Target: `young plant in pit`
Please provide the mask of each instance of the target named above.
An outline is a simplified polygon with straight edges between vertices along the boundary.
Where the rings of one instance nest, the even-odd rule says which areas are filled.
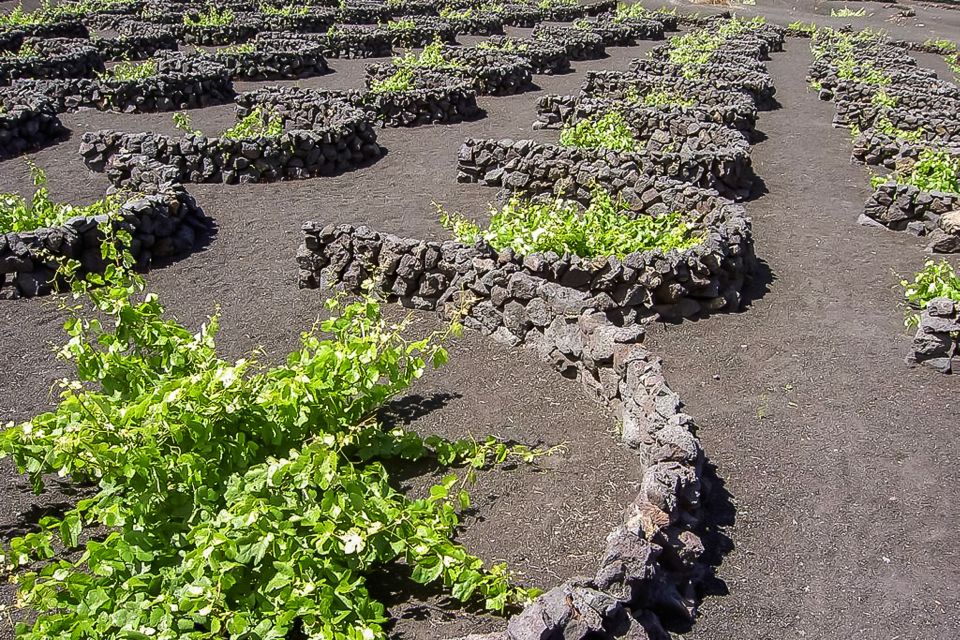
[[[0,59],[7,58],[26,58],[39,56],[40,54],[36,47],[30,43],[24,42],[17,51],[0,51]]]
[[[211,5],[205,11],[192,14],[188,13],[183,16],[184,25],[200,27],[215,27],[232,25],[235,21],[236,15],[231,9],[227,8],[219,9]]]
[[[865,7],[856,10],[852,10],[846,7],[839,9],[831,9],[830,15],[833,17],[864,17],[867,15]]]
[[[633,103],[651,107],[678,106],[683,107],[691,107],[697,103],[696,99],[686,97],[679,92],[669,89],[659,89],[661,90],[650,91],[641,97],[635,90],[633,94],[628,96],[628,100]]]
[[[115,66],[103,73],[98,74],[99,80],[112,81],[131,81],[140,80],[152,77],[157,74],[158,67],[156,60],[148,60],[140,63],[127,61],[118,62]]]
[[[193,330],[168,317],[158,295],[144,292],[143,280],[131,273],[130,234],[106,230],[102,249],[106,272],[78,279],[76,262],[66,266],[75,297],[86,302],[69,308],[64,328],[69,338],[59,355],[75,372],[61,383],[58,407],[0,433],[0,458],[9,456],[40,492],[47,474],[56,473],[97,488],[61,514],[41,518],[36,531],[9,538],[0,548],[0,575],[16,582],[18,603],[36,614],[15,628],[17,640],[81,637],[86,640],[255,638],[280,640],[295,635],[332,640],[386,640],[387,609],[368,589],[369,576],[403,563],[417,584],[436,584],[454,599],[497,612],[529,601],[537,592],[512,585],[505,564],[489,566],[453,540],[471,500],[465,488],[480,469],[509,460],[532,462],[541,452],[488,439],[452,441],[381,423],[379,410],[418,379],[429,366],[441,366],[448,358],[442,343],[459,325],[419,339],[408,339],[409,321],[392,324],[383,319],[378,302],[367,295],[352,304],[335,297],[326,304],[330,316],[302,335],[299,347],[274,367],[249,358],[227,361],[217,351],[218,316]],[[421,460],[447,473],[420,499],[401,493],[391,470]]]
[[[923,191],[931,191],[955,194],[960,194],[960,157],[953,156],[944,149],[925,149],[920,152],[918,160],[906,171],[897,171],[892,177],[899,184],[913,185]],[[874,176],[870,183],[875,187],[890,181],[891,176]]]
[[[299,6],[293,5],[277,6],[266,4],[262,4],[259,8],[260,12],[266,15],[291,16],[300,16],[305,15],[309,12],[309,8],[306,6]]]
[[[28,199],[16,193],[8,193],[0,194],[0,233],[31,231],[38,228],[59,226],[74,217],[90,217],[115,214],[128,198],[129,194],[120,194],[112,195],[86,206],[76,206],[53,201],[49,194],[46,175],[38,166],[30,164],[32,182],[36,188],[32,196]]]
[[[960,303],[960,279],[952,265],[945,260],[937,262],[929,260],[924,263],[924,268],[916,274],[912,282],[906,279],[901,279],[900,284],[904,291],[904,295],[908,304],[912,309],[921,311],[926,308],[929,302],[935,298],[944,297]],[[915,326],[919,324],[920,314],[916,312],[910,312],[905,320],[906,326]]]
[[[582,120],[571,125],[567,125],[561,130],[559,138],[560,144],[567,147],[601,149],[622,152],[640,152],[644,146],[643,142],[637,139],[632,128],[621,113],[617,111],[611,111],[604,114]]]
[[[448,213],[438,207],[442,224],[451,231],[460,242],[471,244],[482,239],[498,250],[509,248],[521,255],[553,251],[559,255],[570,254],[585,258],[612,256],[623,257],[632,253],[658,249],[664,252],[692,247],[702,242],[702,236],[695,232],[694,226],[680,213],[674,212],[655,217],[641,215],[634,218],[623,203],[599,187],[593,190],[590,204],[586,207],[561,198],[550,200],[533,200],[514,196],[500,209],[492,210],[490,222],[485,229],[461,215]]]
[[[283,118],[260,107],[255,107],[249,114],[238,120],[236,124],[222,132],[219,137],[235,140],[264,137],[280,137],[284,132],[284,123]],[[198,136],[203,135],[202,132],[193,128],[189,115],[183,112],[176,112],[173,116],[173,122],[177,128],[189,134]]]

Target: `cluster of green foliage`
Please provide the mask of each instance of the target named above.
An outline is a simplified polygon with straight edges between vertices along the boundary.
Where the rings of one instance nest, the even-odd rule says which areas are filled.
[[[698,102],[693,98],[686,97],[678,91],[664,88],[646,93],[641,99],[638,95],[633,101],[651,107],[675,106],[688,107],[695,105]]]
[[[831,9],[830,15],[833,17],[864,17],[867,15],[865,7],[856,10],[852,10],[847,7],[844,7],[840,9]]]
[[[884,115],[879,117],[874,121],[873,126],[876,130],[886,135],[908,142],[918,142],[922,140],[924,135],[924,131],[922,127],[914,130],[907,130],[901,129],[895,126],[888,117]]]
[[[238,120],[236,124],[220,133],[220,137],[236,140],[259,137],[278,137],[284,133],[284,121],[282,117],[256,106],[249,114]],[[175,127],[187,133],[199,136],[202,132],[193,128],[189,115],[184,112],[175,112],[172,117]]]
[[[512,39],[507,39],[499,42],[495,42],[487,40],[481,41],[477,46],[478,49],[506,52],[524,52],[529,50],[529,44]]]
[[[871,105],[887,109],[896,107],[899,103],[898,97],[889,95],[882,87],[875,92],[871,98]]]
[[[882,33],[867,29],[857,32],[844,32],[826,28],[814,32],[810,46],[815,58],[825,60],[835,67],[839,78],[879,87],[891,85],[892,78],[880,69],[870,60],[859,60],[855,52],[860,46],[880,42],[885,37]]]
[[[441,18],[450,19],[467,19],[475,17],[481,12],[479,10],[472,7],[463,7],[445,6],[440,10],[439,14]]]
[[[902,279],[900,283],[904,290],[904,294],[909,306],[913,309],[922,311],[933,298],[945,297],[960,303],[960,279],[952,266],[946,260],[942,260],[938,263],[928,259],[925,264],[923,269],[916,274],[913,281]],[[919,313],[910,312],[905,321],[906,326],[917,326],[920,318]]]
[[[541,9],[548,9],[558,7],[576,6],[578,4],[578,0],[539,0],[537,3],[537,7]]]
[[[410,90],[414,88],[414,73],[412,69],[402,68],[396,70],[393,74],[385,78],[372,81],[370,85],[370,91],[377,94],[396,93]]]
[[[227,129],[222,133],[220,137],[236,140],[261,137],[278,137],[284,133],[284,121],[282,117],[256,106],[249,114],[238,120],[234,126]]]
[[[413,31],[417,26],[416,22],[412,19],[406,18],[401,18],[399,19],[392,19],[387,22],[386,27],[388,30],[397,31]]]
[[[950,55],[945,57],[945,60],[948,65],[955,74],[960,75],[960,53],[954,53]]]
[[[266,15],[291,16],[297,16],[306,15],[309,10],[309,6],[301,6],[293,5],[277,6],[266,4],[262,4],[259,8],[260,12]]]
[[[112,214],[118,210],[127,199],[124,195],[116,194],[82,207],[55,202],[50,197],[45,173],[38,166],[30,164],[32,182],[36,188],[29,200],[16,193],[8,193],[0,194],[0,233],[30,231],[38,228],[59,226],[71,218],[79,216],[89,217]]]
[[[24,42],[18,51],[0,51],[0,58],[25,58],[39,56],[40,54],[36,47],[28,42]]]
[[[600,115],[579,121],[571,125],[567,125],[561,130],[559,138],[560,144],[567,147],[599,149],[610,150],[620,152],[637,152],[643,149],[644,143],[636,138],[635,133],[623,115],[617,111],[610,111]]]
[[[805,23],[801,21],[796,21],[788,24],[788,29],[794,32],[799,33],[807,34],[811,36],[816,33],[818,28],[815,23]]]
[[[633,253],[656,249],[667,251],[687,248],[702,242],[702,237],[694,233],[694,227],[679,213],[675,212],[655,217],[646,216],[630,217],[621,201],[597,187],[592,193],[590,205],[585,208],[574,202],[558,199],[551,201],[529,200],[514,196],[501,209],[492,211],[490,221],[486,229],[460,215],[441,212],[441,223],[462,242],[470,244],[482,239],[498,250],[509,248],[521,255],[553,251],[560,255],[571,254],[586,258],[609,256],[621,257]]]
[[[112,68],[103,73],[98,74],[99,79],[110,81],[129,81],[140,80],[152,77],[157,74],[158,67],[156,60],[148,60],[140,63],[128,61],[119,62]]]
[[[210,52],[209,55],[237,55],[253,53],[257,51],[257,45],[253,42],[248,42],[246,43],[236,44],[225,46]]]
[[[204,27],[209,27],[228,26],[233,24],[236,17],[234,12],[228,8],[219,9],[212,5],[207,7],[206,12],[199,12],[195,14],[185,14],[183,18],[184,24],[189,26]]]
[[[752,31],[766,24],[765,19],[759,16],[748,20],[743,20],[734,15],[732,18],[718,22],[711,31],[700,29],[670,38],[668,57],[670,62],[680,67],[682,76],[689,78],[699,77],[703,66],[709,62],[712,54],[730,38]]]
[[[53,5],[47,0],[43,0],[39,8],[32,11],[28,11],[23,8],[22,2],[8,12],[0,14],[0,27],[13,27],[46,24],[58,21],[64,18],[67,13],[66,9]]]
[[[936,39],[928,39],[923,44],[927,47],[933,48],[943,53],[950,52],[957,52],[960,47],[954,42],[950,40],[942,38]]]
[[[18,604],[36,611],[35,621],[16,625],[19,640],[214,639],[281,640],[294,634],[331,640],[385,640],[386,609],[367,590],[368,575],[401,562],[411,568],[413,582],[438,585],[458,601],[474,600],[492,612],[530,599],[537,592],[512,586],[505,565],[489,567],[453,540],[470,497],[463,488],[481,468],[510,459],[532,461],[540,452],[489,440],[450,441],[380,424],[380,409],[434,365],[447,361],[442,340],[458,326],[416,341],[405,338],[409,323],[389,324],[371,297],[349,304],[336,297],[327,304],[332,316],[301,336],[301,345],[280,364],[266,368],[250,357],[231,362],[216,354],[217,316],[194,332],[166,316],[163,305],[131,271],[130,235],[116,230],[101,245],[107,271],[80,279],[71,263],[73,294],[87,302],[71,307],[64,328],[70,339],[59,353],[74,369],[74,378],[61,381],[58,407],[0,433],[0,456],[9,456],[40,492],[46,474],[56,473],[98,488],[60,516],[42,517],[37,530],[0,546],[0,573],[18,584]],[[449,473],[418,500],[399,492],[387,464],[423,461],[440,470],[463,468],[463,477]]]
[[[881,69],[877,67],[873,61],[869,60],[857,60],[852,55],[834,60],[838,78],[852,80],[859,83],[882,87],[890,85],[892,81],[891,77]]]
[[[630,4],[618,3],[612,19],[613,23],[620,23],[634,19],[648,18],[655,16],[652,12],[639,3]]]
[[[941,149],[930,148],[921,150],[918,160],[906,171],[898,171],[893,175],[898,184],[907,184],[915,186],[924,191],[935,191],[956,194],[960,194],[960,157],[951,156],[948,151]],[[874,176],[871,181],[874,187],[889,181],[889,176]]]
[[[445,55],[444,50],[444,45],[439,39],[435,39],[432,43],[423,48],[419,54],[409,53],[399,57],[394,57],[392,61],[393,66],[399,69],[415,69],[424,68],[441,70],[446,69],[463,68],[462,63]]]

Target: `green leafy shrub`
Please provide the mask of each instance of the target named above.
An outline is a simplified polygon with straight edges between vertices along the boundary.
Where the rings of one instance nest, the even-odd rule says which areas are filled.
[[[140,63],[125,61],[117,63],[114,67],[103,73],[97,74],[101,80],[114,81],[129,81],[140,80],[152,77],[156,75],[158,69],[157,62],[153,60],[148,60]]]
[[[237,140],[246,138],[265,137],[278,137],[284,133],[284,123],[282,117],[257,107],[252,110],[248,115],[242,118],[232,127],[224,131],[221,135],[226,138]]]
[[[952,157],[947,151],[938,149],[925,149],[920,152],[919,158],[913,165],[908,172],[896,172],[896,183],[913,185],[924,191],[936,191],[949,193],[960,194],[960,158]],[[886,182],[886,178],[876,176],[874,184]]]
[[[923,269],[916,274],[912,282],[906,279],[901,279],[900,283],[904,291],[905,298],[912,309],[921,311],[926,308],[928,303],[935,298],[944,297],[960,302],[960,279],[951,265],[945,259],[938,262],[927,260]],[[905,322],[906,326],[916,326],[919,322],[920,314],[912,311],[907,317]]]
[[[638,140],[629,124],[620,112],[610,111],[600,116],[582,120],[571,125],[565,126],[560,133],[559,140],[561,145],[569,147],[604,149],[621,152],[637,152],[643,149],[644,143]]]
[[[897,139],[909,142],[918,142],[923,139],[924,130],[921,128],[914,130],[905,130],[897,127],[885,116],[880,116],[874,123],[874,127],[880,132]]]
[[[372,81],[370,85],[370,92],[378,94],[394,93],[408,91],[414,88],[414,77],[412,69],[401,68],[396,70],[392,75],[382,79]]]
[[[14,52],[8,51],[0,51],[0,58],[25,58],[39,56],[40,54],[36,47],[29,43],[24,42],[18,50]]]
[[[402,19],[393,19],[387,22],[386,26],[388,30],[397,31],[411,31],[417,28],[416,22],[412,19],[400,18]]]
[[[852,10],[846,7],[839,9],[831,9],[830,15],[833,17],[864,17],[867,15],[865,7],[857,10]]]
[[[664,89],[649,92],[641,98],[637,97],[633,102],[638,102],[646,106],[656,107],[667,106],[675,106],[690,107],[696,104],[696,100],[692,98],[687,98],[678,92],[670,89]]]
[[[585,209],[576,203],[558,198],[552,201],[529,200],[514,196],[501,208],[492,212],[490,223],[485,230],[460,215],[441,212],[441,221],[462,243],[471,244],[482,238],[498,250],[509,248],[522,255],[552,251],[560,255],[567,253],[586,258],[605,256],[624,256],[631,253],[655,249],[666,251],[688,248],[702,242],[702,237],[694,233],[693,227],[680,213],[674,212],[656,217],[644,216],[633,218],[625,214],[624,204],[599,187],[593,190],[590,204]]]
[[[48,0],[44,0],[41,4],[39,8],[33,11],[25,11],[21,3],[8,12],[0,14],[0,27],[12,27],[48,24],[62,19],[65,15],[65,9],[51,4]]]
[[[183,18],[184,24],[189,26],[204,27],[209,27],[228,26],[233,24],[235,20],[235,14],[231,9],[227,8],[219,9],[214,6],[208,6],[206,11],[195,14],[185,14]]]
[[[801,21],[796,21],[788,24],[788,29],[794,32],[812,35],[816,33],[818,26],[814,23],[805,23]]]
[[[424,47],[419,54],[409,53],[402,56],[393,58],[392,63],[396,68],[410,70],[422,68],[439,70],[450,69],[458,69],[463,67],[462,63],[454,59],[450,59],[444,55],[444,44],[437,38],[430,44]]]
[[[302,335],[300,347],[278,365],[265,368],[251,359],[223,360],[214,344],[219,324],[215,315],[195,333],[168,317],[156,294],[142,294],[143,281],[128,274],[134,260],[113,241],[103,243],[103,255],[111,260],[105,273],[72,284],[76,296],[86,296],[98,314],[87,317],[79,304],[63,327],[70,338],[59,354],[74,367],[75,380],[63,380],[57,408],[0,433],[0,456],[9,456],[39,491],[48,472],[96,483],[98,490],[58,517],[41,518],[38,531],[12,538],[0,551],[0,573],[16,575],[19,604],[37,612],[36,621],[17,625],[19,640],[81,637],[86,640],[207,638],[284,639],[297,627],[304,637],[334,640],[385,640],[386,608],[367,591],[369,574],[401,561],[411,568],[413,582],[436,583],[458,601],[474,600],[492,612],[528,600],[537,592],[512,586],[504,564],[488,568],[453,539],[471,499],[463,488],[480,468],[512,458],[530,462],[538,453],[524,446],[511,447],[493,440],[450,441],[380,424],[378,414],[384,403],[402,392],[430,366],[445,363],[444,332],[413,341],[403,338],[408,323],[389,324],[371,297],[348,305],[336,298],[327,305],[333,316]],[[466,467],[463,476],[448,474],[418,500],[399,493],[386,463],[429,461],[437,468]],[[129,234],[117,232],[117,243],[130,243]],[[56,548],[83,552],[58,556]]]
[[[889,85],[892,81],[890,76],[872,62],[868,60],[860,61],[856,60],[852,55],[849,55],[838,59],[834,63],[836,67],[838,77],[842,79],[852,80],[864,84],[872,85],[881,87]]]
[[[875,92],[871,98],[871,103],[873,106],[885,108],[893,108],[897,106],[899,102],[895,96],[890,96],[887,92],[882,89],[880,89]]]
[[[629,20],[634,19],[647,18],[652,16],[651,12],[639,3],[630,4],[618,3],[612,19],[614,23],[620,23]]]
[[[280,6],[275,6],[267,4],[262,4],[259,8],[261,13],[268,15],[291,16],[300,16],[305,15],[309,12],[309,7],[305,6],[290,5]]]
[[[950,40],[942,38],[936,39],[929,39],[924,42],[925,46],[939,50],[941,52],[954,52],[958,51],[958,45],[954,42]]]
[[[541,9],[549,9],[555,7],[577,6],[578,2],[577,0],[539,0],[537,3],[537,7]]]
[[[115,213],[127,199],[124,195],[113,195],[86,206],[76,206],[54,202],[50,197],[45,173],[38,166],[30,165],[31,176],[36,189],[29,200],[16,193],[0,194],[0,233],[30,231],[38,228],[60,226],[70,218],[81,216],[109,215]]]
[[[283,118],[257,106],[248,114],[239,120],[231,127],[221,132],[219,136],[224,138],[236,140],[260,137],[278,137],[284,133],[284,122]],[[189,115],[183,112],[175,112],[172,117],[175,127],[191,135],[203,135],[201,131],[194,129]]]
[[[945,61],[954,73],[960,75],[960,53],[955,53],[945,57]]]

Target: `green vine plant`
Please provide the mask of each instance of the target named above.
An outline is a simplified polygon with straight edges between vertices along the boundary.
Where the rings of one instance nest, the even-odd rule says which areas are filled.
[[[98,79],[106,81],[133,81],[145,79],[155,76],[158,71],[158,66],[156,60],[148,60],[140,63],[127,61],[121,61],[105,72],[98,74]]]
[[[575,6],[578,4],[578,0],[539,0],[536,5],[540,9],[548,9],[556,7],[566,7]]]
[[[525,52],[529,50],[529,44],[525,42],[521,42],[510,39],[496,42],[485,40],[477,44],[478,49],[511,53],[518,52]]]
[[[680,68],[681,75],[689,79],[699,78],[704,66],[708,64],[714,52],[722,46],[728,39],[757,29],[766,24],[765,20],[761,15],[748,20],[743,20],[736,16],[717,23],[713,31],[699,30],[689,32],[682,35],[672,37],[669,42],[668,60]]]
[[[515,195],[503,207],[491,211],[490,222],[485,229],[460,214],[447,212],[437,206],[441,223],[462,243],[470,245],[482,239],[498,250],[509,248],[521,255],[553,251],[559,255],[570,254],[585,258],[613,256],[622,257],[632,253],[656,249],[666,251],[689,248],[701,243],[703,238],[688,219],[677,211],[655,217],[644,215],[632,217],[623,202],[599,187],[594,187],[588,207],[560,198],[552,200],[525,199]]]
[[[670,89],[661,89],[647,92],[642,98],[635,93],[629,101],[651,107],[671,107],[675,106],[684,107],[693,107],[698,102],[693,98],[689,98],[677,91]]]
[[[207,55],[244,55],[254,53],[257,51],[257,44],[253,42],[249,42],[247,43],[243,43],[224,46],[209,52],[203,51]]]
[[[0,51],[0,58],[17,58],[19,59],[40,56],[40,52],[35,46],[25,41],[17,51]]]
[[[642,151],[645,145],[643,141],[637,139],[633,129],[621,113],[617,111],[610,111],[601,115],[579,121],[573,124],[565,125],[559,136],[559,141],[562,146],[580,148],[601,149],[629,153]]]
[[[235,140],[264,137],[280,137],[285,131],[283,116],[272,113],[260,107],[256,107],[248,114],[238,120],[236,124],[220,133],[219,137]],[[201,131],[193,128],[190,116],[184,112],[175,112],[172,117],[175,127],[188,134],[199,136],[204,135]]]
[[[833,17],[865,17],[867,13],[865,8],[861,8],[856,10],[849,9],[847,6],[839,9],[831,9],[830,15]]]
[[[457,60],[452,59],[445,55],[445,45],[438,38],[424,47],[420,53],[408,53],[402,56],[394,57],[392,61],[393,66],[399,69],[405,69],[409,70],[422,68],[438,70],[455,69],[465,66]]]
[[[788,24],[788,30],[792,31],[792,32],[804,34],[812,37],[816,33],[818,28],[815,23],[806,23],[802,21],[796,21]]]
[[[370,82],[370,92],[376,94],[389,94],[402,92],[414,89],[414,73],[412,69],[397,69],[393,74],[382,79],[376,79]]]
[[[115,194],[85,206],[77,206],[55,202],[50,196],[45,172],[39,167],[31,163],[30,170],[35,190],[29,200],[17,193],[0,193],[0,233],[30,231],[40,228],[58,226],[75,217],[89,217],[114,214],[128,200],[131,194]]]
[[[236,17],[234,12],[228,8],[219,9],[211,4],[205,11],[194,14],[188,13],[184,15],[183,20],[184,24],[188,26],[203,27],[215,27],[228,26],[233,24]]]
[[[945,57],[945,61],[952,71],[954,73],[960,76],[960,53],[954,53]]]
[[[386,29],[393,31],[407,32],[415,30],[417,26],[416,22],[413,19],[402,18],[398,19],[391,19],[386,24]]]
[[[923,191],[933,191],[954,194],[960,194],[960,157],[953,156],[945,150],[929,148],[921,150],[918,160],[906,171],[898,171],[892,176],[898,184],[906,184],[915,186]],[[874,188],[891,180],[891,176],[875,176],[871,179],[871,183]]]
[[[96,485],[96,491],[59,516],[42,517],[36,530],[0,546],[0,572],[17,585],[17,603],[34,611],[34,620],[16,624],[17,640],[47,640],[51,638],[191,640],[282,640],[296,628],[306,638],[333,640],[385,640],[386,609],[366,587],[371,572],[401,562],[411,568],[414,583],[437,585],[459,602],[473,601],[495,613],[528,602],[538,591],[513,585],[505,565],[489,566],[454,541],[462,510],[471,506],[465,487],[480,469],[512,459],[529,462],[545,452],[488,439],[451,441],[380,423],[383,404],[406,390],[430,366],[446,362],[445,339],[459,332],[458,323],[421,339],[407,339],[408,321],[390,325],[369,294],[352,303],[336,296],[326,304],[331,316],[301,336],[301,345],[280,364],[267,367],[248,357],[229,362],[218,355],[215,340],[220,322],[215,314],[195,332],[167,316],[158,295],[144,292],[143,280],[133,272],[129,233],[104,229],[105,272],[79,277],[75,261],[64,266],[76,304],[68,305],[67,340],[58,355],[74,368],[73,378],[61,380],[58,407],[0,432],[0,457],[9,457],[39,492],[49,473]],[[421,459],[440,469],[453,470],[417,499],[396,491],[389,467]]]
[[[901,279],[900,284],[904,291],[905,298],[911,310],[905,320],[905,326],[914,327],[919,324],[920,316],[919,312],[926,308],[929,302],[935,298],[944,297],[960,303],[960,279],[952,265],[945,260],[937,262],[929,260],[924,263],[924,268],[916,274],[913,280]]]
[[[309,11],[309,7],[293,5],[276,6],[268,4],[261,4],[259,7],[259,11],[266,15],[291,16],[301,16],[306,15]]]

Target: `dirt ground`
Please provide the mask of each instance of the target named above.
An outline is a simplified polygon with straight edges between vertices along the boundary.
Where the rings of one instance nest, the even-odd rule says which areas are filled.
[[[753,218],[757,253],[769,268],[744,312],[681,325],[656,325],[648,346],[665,357],[668,378],[699,422],[699,435],[736,509],[719,504],[714,515],[733,547],[725,549],[715,584],[687,638],[714,640],[734,638],[953,638],[960,637],[957,472],[956,379],[902,366],[907,342],[896,274],[913,273],[925,258],[915,237],[857,226],[856,220],[868,190],[868,171],[850,164],[848,134],[829,126],[834,107],[806,89],[807,42],[795,39],[768,64],[783,108],[763,113],[759,126],[768,138],[753,148],[754,167],[768,192],[746,205]],[[444,238],[432,202],[481,217],[494,190],[455,182],[455,152],[465,136],[550,139],[557,134],[531,130],[538,94],[575,92],[586,69],[623,69],[652,44],[611,50],[606,59],[574,63],[575,73],[557,77],[535,76],[539,90],[507,98],[480,98],[488,117],[460,125],[378,130],[388,155],[369,167],[335,177],[271,185],[188,185],[218,228],[206,249],[148,274],[148,283],[180,320],[194,327],[219,304],[224,318],[220,346],[232,358],[259,346],[279,358],[321,310],[319,292],[297,290],[294,256],[303,220],[366,223],[379,230],[424,238]],[[527,351],[506,349],[469,333],[453,347],[451,364],[420,382],[406,408],[413,428],[447,435],[488,434],[545,444],[567,443],[564,455],[543,460],[539,468],[490,473],[474,490],[479,514],[469,521],[462,541],[489,561],[507,561],[525,582],[545,586],[592,568],[606,532],[637,487],[635,460],[613,442],[611,416],[587,403],[577,384],[549,373]],[[48,406],[50,384],[66,373],[48,347],[62,338],[61,316],[49,300],[0,301],[0,421],[23,419]],[[76,151],[82,131],[100,129],[173,131],[170,114],[122,115],[86,112],[62,116],[74,137],[30,156],[47,171],[55,198],[84,203],[102,196],[107,180],[86,170]],[[793,20],[880,26],[914,40],[960,36],[960,12],[911,4],[918,16],[896,25],[883,19],[896,11],[878,3],[849,3],[876,16],[835,20],[823,15],[844,3],[759,2],[737,12],[762,13],[783,24]],[[394,596],[398,638],[434,638],[476,628],[473,616],[443,612],[432,598],[399,604],[404,596]],[[6,465],[0,483],[0,531],[10,532],[33,501]],[[360,85],[365,61],[330,60],[334,72],[300,84],[336,88]],[[26,189],[28,172],[22,158],[0,162],[0,192]],[[190,112],[196,128],[215,132],[233,122],[231,105]],[[918,55],[920,62],[947,74],[940,58]],[[44,505],[66,499],[53,492]],[[240,90],[269,83],[241,83]]]

